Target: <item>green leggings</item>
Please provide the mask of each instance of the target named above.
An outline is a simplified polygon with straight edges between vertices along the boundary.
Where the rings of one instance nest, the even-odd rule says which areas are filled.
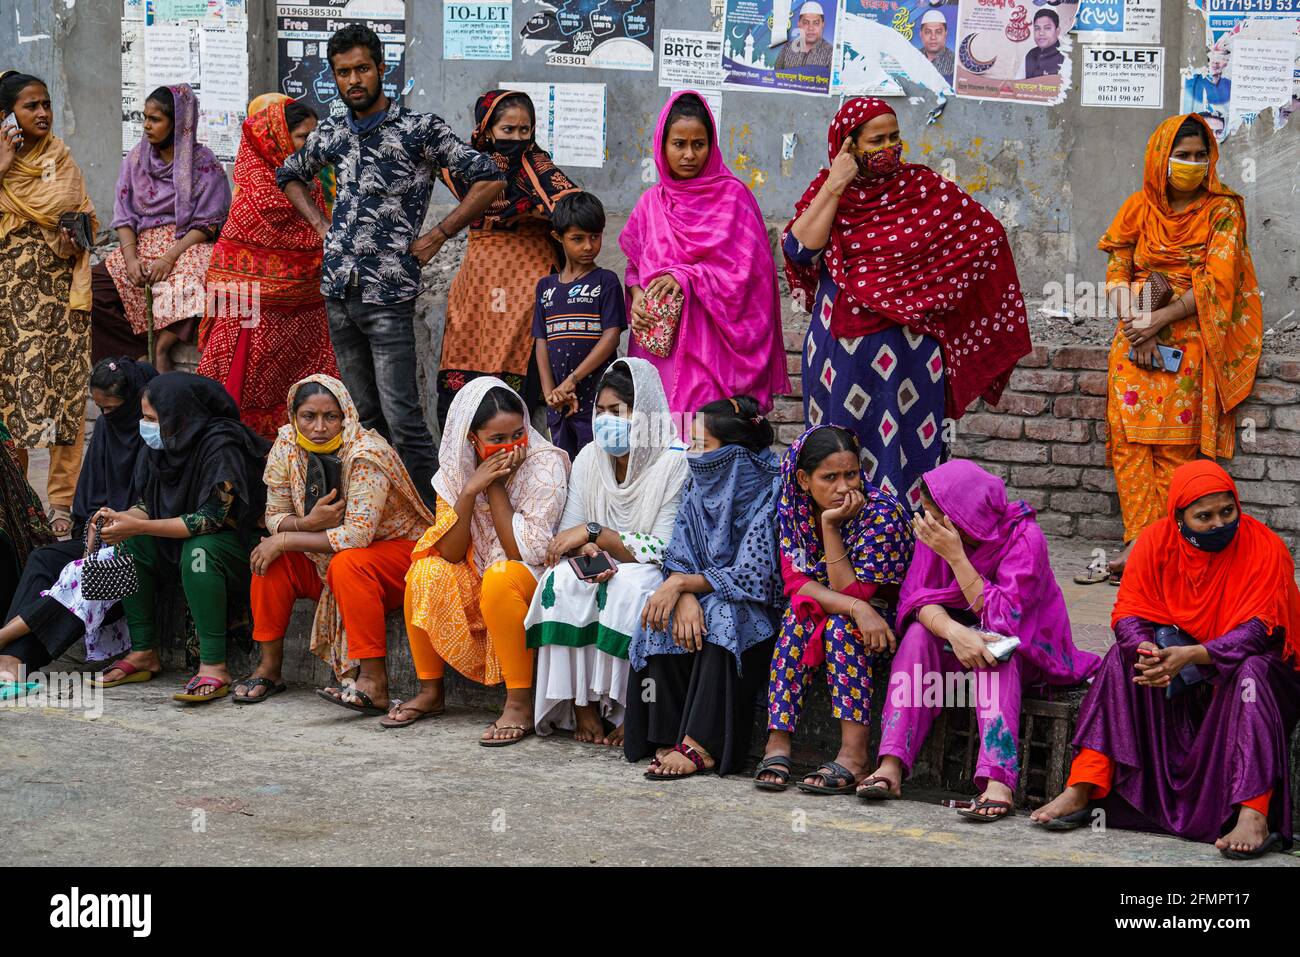
[[[227,614],[227,592],[249,588],[249,552],[240,543],[235,531],[224,530],[181,540],[180,577],[199,640],[201,663],[208,665],[224,664],[226,658]],[[155,596],[165,560],[159,553],[156,540],[151,536],[139,536],[126,541],[125,547],[136,563],[139,588],[134,595],[122,601],[131,639],[132,650],[137,652],[154,650],[157,646]]]

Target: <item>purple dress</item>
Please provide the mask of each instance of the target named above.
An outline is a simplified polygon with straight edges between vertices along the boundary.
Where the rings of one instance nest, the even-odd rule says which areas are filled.
[[[1139,643],[1153,640],[1154,624],[1132,616],[1115,622],[1116,644],[1109,650],[1081,708],[1073,746],[1096,750],[1116,762],[1111,792],[1100,803],[1111,826],[1166,832],[1195,841],[1214,842],[1236,821],[1236,805],[1273,789],[1269,810],[1269,829],[1280,832],[1289,847],[1292,824],[1288,769],[1289,739],[1300,712],[1300,674],[1281,657],[1281,637],[1253,618],[1205,645],[1213,664],[1198,667],[1208,679],[1171,700],[1163,689],[1144,688],[1132,682]]]

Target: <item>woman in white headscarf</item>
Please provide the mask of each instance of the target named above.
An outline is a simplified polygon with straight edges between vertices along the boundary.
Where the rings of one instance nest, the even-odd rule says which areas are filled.
[[[575,730],[575,740],[621,746],[629,669],[628,646],[647,599],[663,581],[660,565],[671,536],[689,466],[657,371],[648,361],[625,357],[612,363],[601,380],[594,409],[593,442],[581,451],[574,464],[560,531],[547,548],[546,564],[551,566],[534,596],[526,621],[528,647],[539,649],[535,717],[536,731],[542,735],[557,727]],[[604,552],[613,560],[611,568],[584,580],[567,557],[592,558]],[[607,734],[605,719],[614,727]]]
[[[569,471],[569,457],[529,426],[525,402],[500,379],[483,375],[464,384],[451,402],[441,439],[440,468],[432,481],[437,495],[436,520],[417,544],[407,579],[405,605],[408,639],[422,691],[412,699],[395,703],[381,725],[399,728],[443,711],[443,675],[447,665],[471,680],[490,686],[505,682],[507,699],[502,715],[485,730],[479,743],[487,748],[513,745],[532,732],[533,653],[525,643],[524,620],[564,505]]]

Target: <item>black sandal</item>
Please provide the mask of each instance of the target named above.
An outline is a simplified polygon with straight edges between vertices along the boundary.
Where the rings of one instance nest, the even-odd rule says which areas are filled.
[[[1045,821],[1033,820],[1034,824],[1046,830],[1053,831],[1067,831],[1081,828],[1089,825],[1091,821],[1092,808],[1089,806],[1074,812]]]
[[[790,758],[784,755],[775,755],[762,759],[757,766],[754,776],[754,781],[756,788],[769,791],[782,792],[788,789],[793,768]],[[778,775],[779,781],[769,781],[761,780],[761,775],[766,772]]]
[[[317,690],[318,696],[331,703],[347,709],[361,713],[367,716],[379,716],[387,714],[388,709],[375,706],[371,698],[364,692],[352,687],[333,687]],[[342,697],[329,693],[336,690],[340,695],[349,694],[357,700],[353,701],[344,701]]]
[[[798,782],[797,787],[805,793],[835,795],[855,793],[858,782],[857,775],[835,761],[827,761],[805,777],[821,777],[825,783],[820,785],[810,784],[805,780]]]
[[[901,798],[901,794],[892,790],[892,783],[889,779],[879,776],[873,776],[864,780],[856,791],[858,797],[865,801],[871,801],[896,800]]]
[[[1228,848],[1220,849],[1221,855],[1230,860],[1253,860],[1276,850],[1282,850],[1283,841],[1280,832],[1270,832],[1267,836],[1255,849],[1248,851],[1239,851]]]
[[[654,773],[655,768],[662,765],[661,759],[656,759],[656,763],[644,773],[644,777],[651,780],[673,780],[688,778],[709,770],[705,765],[703,756],[694,748],[681,742],[672,748],[671,752],[679,753],[688,758],[694,766],[694,771],[678,774],[660,774]]]
[[[234,688],[244,688],[244,693],[232,693],[232,699],[235,704],[254,704],[259,703],[276,694],[286,691],[288,687],[283,682],[277,683],[267,678],[250,676],[236,682]],[[263,695],[253,696],[247,693],[258,687],[263,687],[267,689]]]
[[[1015,810],[1011,802],[992,800],[978,800],[972,804],[969,809],[958,809],[958,814],[966,819],[982,823],[988,823],[1000,820],[1008,817],[1015,816]],[[987,815],[979,812],[985,809],[995,809],[998,808],[1006,809],[1000,814]]]

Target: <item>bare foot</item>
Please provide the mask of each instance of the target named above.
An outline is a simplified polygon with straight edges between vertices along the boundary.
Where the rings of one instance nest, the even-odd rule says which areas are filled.
[[[526,696],[508,697],[502,713],[493,726],[489,726],[481,736],[483,740],[508,740],[523,737],[533,726],[531,693]]]
[[[622,747],[624,740],[624,730],[621,724],[603,738],[603,743],[608,746],[618,747]]]
[[[23,666],[21,660],[15,657],[4,655],[0,655],[0,680],[16,682],[20,680],[20,676],[23,672]]]
[[[694,774],[697,770],[696,766],[689,757],[675,750],[665,749],[666,753],[659,759],[659,763],[654,768],[655,774],[660,776],[673,777]],[[700,770],[709,771],[716,766],[715,760],[696,742],[687,736],[683,743],[695,750],[703,762],[703,766]]]
[[[1269,834],[1267,817],[1254,809],[1241,806],[1238,814],[1237,823],[1231,831],[1216,840],[1215,844],[1216,848],[1245,852],[1253,851],[1261,845]]]
[[[896,756],[888,755],[883,757],[879,766],[858,786],[857,795],[861,795],[866,786],[866,781],[874,778],[885,779],[888,783],[888,789],[890,793],[901,797],[901,786],[903,775],[901,762]],[[877,782],[872,783],[874,787],[879,787],[881,783]]]
[[[1121,577],[1127,562],[1137,539],[1127,545],[1121,554],[1107,564],[1107,569],[1112,577]]]
[[[1004,783],[989,780],[985,790],[980,796],[979,801],[1002,801],[1014,806],[1014,792]],[[982,816],[994,818],[1008,815],[1012,809],[1001,807],[980,808],[976,813]]]
[[[583,743],[605,743],[604,725],[594,705],[586,705],[584,706],[575,706],[575,715],[576,725],[574,733],[574,740]]]
[[[411,698],[404,701],[393,701],[388,713],[387,717],[396,721],[409,721],[421,714],[440,714],[445,708],[441,686],[434,687],[422,687],[421,691]]]
[[[1091,798],[1092,784],[1078,784],[1066,788],[1063,792],[1054,799],[1031,813],[1030,820],[1043,823],[1086,809]]]

